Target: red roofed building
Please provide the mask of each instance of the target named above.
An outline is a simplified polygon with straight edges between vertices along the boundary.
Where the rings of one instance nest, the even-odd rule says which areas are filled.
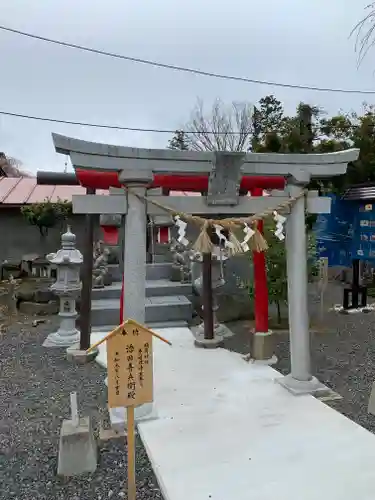
[[[4,164],[0,155],[0,203],[0,234],[2,235],[0,249],[0,262],[6,259],[21,259],[23,255],[33,253],[41,255],[58,250],[61,245],[60,241],[62,228],[57,226],[49,229],[47,237],[42,237],[37,227],[30,225],[21,212],[21,207],[28,204],[39,203],[48,200],[56,203],[59,199],[71,201],[74,194],[85,194],[86,190],[79,186],[47,186],[37,185],[36,177],[11,177],[12,172],[7,172],[8,168]],[[72,228],[76,235],[78,248],[82,249],[82,237],[85,226],[85,217],[80,215],[73,215],[71,220]],[[108,194],[105,190],[103,192],[98,194]],[[99,238],[99,224],[97,232]]]
[[[0,248],[0,261],[7,259],[20,259],[24,254],[35,253],[42,255],[60,249],[60,239],[62,228],[58,227],[51,228],[45,238],[41,237],[38,228],[29,224],[21,212],[21,207],[30,204],[39,203],[49,200],[53,202],[60,200],[72,201],[72,195],[86,194],[86,189],[80,186],[37,185],[36,177],[13,177],[5,171],[0,171],[0,232],[3,236]],[[77,235],[77,247],[82,250],[82,241],[85,225],[84,215],[73,215],[71,221],[72,231]],[[172,191],[171,195],[201,196],[199,193],[189,193]],[[96,240],[102,238],[98,222],[96,230]],[[108,195],[108,190],[97,190],[97,194]],[[1,155],[0,157],[0,169],[1,167]]]

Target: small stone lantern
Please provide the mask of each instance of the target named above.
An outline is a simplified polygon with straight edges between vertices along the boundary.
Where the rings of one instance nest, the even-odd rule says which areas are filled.
[[[76,237],[68,226],[67,232],[61,236],[61,240],[62,248],[56,253],[47,254],[47,260],[56,267],[57,273],[57,281],[50,287],[60,299],[60,310],[59,314],[60,320],[60,326],[57,332],[52,333],[48,336],[43,345],[46,347],[68,347],[79,342],[80,337],[80,333],[77,329],[75,324],[77,316],[76,307],[76,300],[81,292],[80,267],[83,262],[83,257],[80,251],[75,247],[76,243]]]

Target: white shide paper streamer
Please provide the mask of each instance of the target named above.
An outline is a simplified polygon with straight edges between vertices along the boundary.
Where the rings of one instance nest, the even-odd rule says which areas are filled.
[[[248,244],[249,241],[255,233],[256,232],[247,225],[249,224],[244,224],[243,233],[244,231],[245,235],[243,241],[241,242],[241,246],[244,252],[248,252],[250,249],[250,248]]]
[[[221,231],[224,229],[222,226],[215,224],[214,223],[215,232],[219,239],[220,243],[222,242],[224,243],[224,247],[227,248],[233,249],[234,247],[233,243],[231,243]]]
[[[284,226],[286,219],[285,217],[281,215],[276,211],[273,212],[274,218],[275,223],[276,221],[276,228],[274,232],[275,236],[281,241],[285,239],[284,228]]]
[[[186,237],[186,233],[187,223],[180,218],[179,216],[175,216],[175,223],[178,229],[178,236],[177,241],[183,245],[186,246],[190,243]]]

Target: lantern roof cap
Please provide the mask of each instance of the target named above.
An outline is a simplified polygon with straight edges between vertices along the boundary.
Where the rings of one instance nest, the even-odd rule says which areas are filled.
[[[67,230],[61,237],[61,241],[63,249],[64,248],[74,248],[76,243],[76,237],[74,233],[72,233],[71,228],[68,224]]]

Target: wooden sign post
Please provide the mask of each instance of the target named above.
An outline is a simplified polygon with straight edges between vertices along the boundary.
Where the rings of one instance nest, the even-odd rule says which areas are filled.
[[[95,345],[89,348],[88,352],[106,341],[107,345],[108,400],[109,408],[125,407],[127,412],[127,440],[128,470],[128,500],[136,500],[135,456],[135,430],[134,407],[153,401],[153,352],[152,345],[154,337],[170,345],[172,344],[151,330],[133,320],[128,319]]]

